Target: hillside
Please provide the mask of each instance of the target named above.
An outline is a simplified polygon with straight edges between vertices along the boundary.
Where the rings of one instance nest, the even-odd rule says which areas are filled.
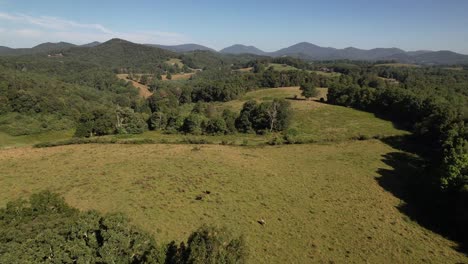
[[[63,54],[66,60],[75,60],[81,63],[90,63],[115,69],[126,68],[149,69],[171,58],[174,58],[178,56],[176,53],[159,48],[142,45],[119,39],[113,39],[99,45],[92,47],[75,47],[63,52]]]
[[[94,47],[100,45],[101,43],[97,41],[93,41],[95,42],[91,42],[86,44],[81,45],[81,47]]]
[[[14,49],[6,47],[0,47],[0,55],[26,55],[30,54],[47,53],[52,53],[56,52],[57,53],[68,49],[74,47],[76,47],[76,45],[70,43],[62,42],[54,43],[46,42],[48,43],[43,43],[31,48],[24,48]]]
[[[157,47],[162,49],[169,50],[175,52],[180,52],[180,53],[196,51],[210,51],[215,52],[215,50],[202,45],[194,44],[188,44],[172,45],[168,45],[150,44],[145,44],[145,45],[153,47]]]
[[[327,47],[322,47],[306,42],[302,42],[269,54],[268,55],[277,57],[286,56],[296,57],[308,60],[344,60],[342,59],[371,61],[384,60],[395,60],[399,62],[425,64],[464,64],[468,63],[468,55],[459,54],[454,52],[446,51],[415,51],[409,52],[396,48],[378,48],[367,50],[350,47],[343,49],[338,49]]]
[[[245,54],[264,55],[268,55],[267,53],[253,46],[248,46],[239,44],[235,44],[235,45],[230,46],[220,50],[220,53],[231,54]]]
[[[278,57],[290,56],[307,60],[360,60],[365,61],[394,60],[403,63],[430,64],[468,64],[468,55],[464,55],[449,51],[428,51],[424,50],[407,52],[397,48],[376,48],[367,50],[350,47],[342,49],[338,49],[330,47],[322,47],[306,42],[301,42],[274,52],[265,52],[253,46],[238,45],[234,45],[221,50],[220,53],[239,54],[252,54],[265,56]]]

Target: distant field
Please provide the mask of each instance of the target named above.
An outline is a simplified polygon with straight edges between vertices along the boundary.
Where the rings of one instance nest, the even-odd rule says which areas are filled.
[[[292,128],[298,131],[300,139],[319,141],[317,142],[334,141],[340,141],[361,136],[368,137],[373,137],[377,136],[382,137],[397,135],[407,134],[407,132],[395,128],[391,122],[382,120],[369,113],[345,107],[330,105],[311,100],[290,100],[293,111]],[[277,98],[293,98],[296,96],[301,99],[299,87],[288,87],[284,88],[264,89],[247,93],[242,99],[221,104],[221,107],[227,107],[236,111],[239,111],[246,100],[268,101]],[[319,88],[320,94],[316,99],[322,97],[326,99],[327,88]]]
[[[280,64],[273,63],[269,63],[267,67],[273,67],[274,70],[279,71],[284,71],[297,70],[301,70],[297,68],[292,66]],[[339,77],[341,74],[342,73],[332,72],[314,71],[310,71],[310,70],[307,72],[314,72],[314,73],[328,77]]]
[[[165,63],[167,63],[171,65],[175,65],[177,64],[181,69],[184,65],[184,64],[180,59],[172,58]]]
[[[298,68],[291,66],[283,64],[271,63],[267,65],[267,68],[270,67],[277,71],[284,71],[295,70],[299,70]]]
[[[39,143],[43,142],[54,141],[58,141],[68,139],[72,137],[75,131],[72,130],[66,130],[62,131],[53,131],[45,133],[28,135],[20,136],[12,136],[0,131],[0,149],[5,148],[17,147],[24,146],[28,146]]]
[[[238,69],[235,71],[244,72],[248,72],[252,71],[253,67],[247,67],[249,68],[244,68]]]
[[[310,71],[315,73],[317,73],[315,74],[322,75],[328,77],[337,77],[341,76],[341,73],[337,72],[331,72],[315,71]]]
[[[216,107],[220,113],[225,108],[239,112],[246,100],[254,99],[259,102],[266,101],[270,101],[276,98],[293,98],[296,94],[299,100],[290,100],[293,112],[291,128],[296,130],[298,139],[317,142],[344,141],[360,137],[370,138],[373,137],[383,137],[408,134],[408,132],[395,128],[391,122],[382,120],[369,113],[349,108],[325,104],[310,100],[301,99],[299,87],[287,87],[285,88],[263,89],[247,93],[241,99],[223,103],[217,103]],[[268,135],[264,136],[252,134],[243,134],[214,136],[202,135],[201,136],[174,134],[170,135],[159,132],[148,131],[142,134],[136,135],[130,135],[116,136],[117,138],[138,140],[145,139],[150,139],[160,142],[165,142],[172,143],[190,140],[195,141],[205,140],[206,142],[218,144],[224,142],[237,145],[245,144],[250,145],[255,145],[264,144],[276,135]],[[326,98],[326,88],[319,88],[320,94],[318,98],[322,97]],[[190,110],[188,105],[184,111],[188,113]]]
[[[140,96],[144,98],[147,98],[151,96],[152,94],[150,91],[149,87],[147,86],[132,80],[130,80],[126,77],[128,77],[128,74],[117,74],[117,76],[118,78],[132,83],[132,85],[136,87],[139,91]]]
[[[413,64],[396,63],[387,63],[385,64],[377,64],[373,66],[376,67],[383,67],[381,66],[388,67],[420,67],[419,65]]]
[[[393,171],[383,160],[383,156],[398,151],[376,140],[326,144],[295,145],[275,147],[241,147],[206,145],[196,148],[190,145],[78,145],[39,149],[23,148],[0,150],[0,207],[17,197],[28,197],[31,193],[47,189],[62,194],[71,205],[84,210],[95,209],[104,212],[123,212],[137,225],[151,233],[160,242],[185,239],[194,229],[204,223],[228,227],[234,234],[244,234],[250,252],[249,263],[463,263],[467,258],[454,250],[455,244],[413,222],[396,208],[403,203],[379,184],[380,179],[379,170]],[[261,218],[267,223],[263,226],[257,223]],[[194,199],[202,194],[203,200]]]
[[[253,99],[260,102],[265,101],[270,101],[276,98],[294,98],[295,95],[300,100],[290,100],[293,112],[291,128],[297,132],[297,138],[306,141],[322,142],[339,141],[344,141],[359,137],[371,138],[372,137],[382,137],[407,134],[408,132],[395,128],[391,122],[382,120],[369,113],[345,107],[330,105],[311,100],[304,100],[300,95],[299,87],[288,87],[284,88],[263,89],[250,92],[245,95],[240,99],[224,103],[216,103],[215,105],[219,112],[226,108],[239,112],[243,104],[248,100]],[[107,136],[103,138],[115,138],[121,140],[133,140],[150,139],[158,142],[177,143],[184,141],[197,141],[204,140],[205,142],[217,144],[226,143],[237,145],[255,145],[264,144],[276,135],[268,135],[264,136],[251,134],[222,135],[218,136],[200,135],[200,136],[176,134],[165,134],[158,131],[148,131],[142,134]],[[21,138],[14,137],[9,137],[3,139],[3,147],[18,145],[17,141],[24,142]],[[57,140],[49,136],[44,136],[41,142],[50,141],[59,141],[65,139],[63,136],[57,138]],[[319,88],[320,94],[316,99],[322,97],[326,99],[327,88]],[[181,110],[188,115],[193,106],[189,104]],[[29,144],[31,145],[40,142],[37,140]],[[21,145],[26,145],[23,143],[18,143]]]
[[[380,79],[384,81],[387,81],[393,84],[397,84],[400,82],[395,79],[391,78],[377,77]]]
[[[463,67],[447,67],[443,69],[458,71],[463,71],[464,70]]]
[[[189,78],[195,74],[196,73],[182,73],[180,74],[172,74],[172,79],[171,79],[172,81],[181,80],[186,80],[191,79]],[[166,75],[162,75],[162,79],[164,80],[168,80],[169,81],[166,77]]]

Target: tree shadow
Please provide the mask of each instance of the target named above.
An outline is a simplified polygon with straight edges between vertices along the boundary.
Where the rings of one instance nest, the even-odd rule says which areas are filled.
[[[382,139],[382,141],[396,149],[402,150],[399,152],[393,152],[383,155],[382,161],[392,168],[378,168],[376,180],[381,187],[403,201],[403,203],[396,208],[402,213],[425,228],[457,242],[459,245],[455,249],[465,254],[468,254],[468,246],[466,237],[463,234],[462,225],[458,222],[460,218],[455,205],[457,202],[449,195],[439,192],[434,183],[434,172],[425,158],[428,150],[423,148],[410,136],[401,136]]]
[[[306,99],[305,98],[295,97],[287,97],[284,99],[289,100],[302,101],[306,101]]]

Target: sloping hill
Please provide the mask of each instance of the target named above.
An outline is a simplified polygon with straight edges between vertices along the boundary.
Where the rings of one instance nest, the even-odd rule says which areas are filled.
[[[430,52],[417,55],[413,57],[415,61],[415,62],[423,64],[467,64],[468,62],[468,55],[464,55],[460,54],[450,51],[438,51],[436,52]]]
[[[0,46],[0,55],[9,55],[14,53],[15,51],[16,50],[5,46]]]
[[[338,60],[342,59],[357,60],[366,60],[370,61],[383,60],[395,60],[399,62],[406,63],[431,64],[464,64],[468,63],[468,55],[465,55],[449,51],[428,51],[424,50],[407,52],[397,48],[376,48],[367,50],[350,47],[343,49],[337,49],[329,47],[322,47],[306,42],[302,42],[286,48],[267,54],[268,55],[276,57],[287,56],[295,57],[307,60]]]
[[[56,51],[68,49],[74,47],[76,47],[76,45],[70,43],[64,42],[60,42],[56,43],[46,42],[48,43],[43,43],[31,48],[31,51],[34,53],[38,53]]]
[[[195,44],[190,43],[190,44],[173,45],[169,45],[149,44],[145,44],[145,45],[153,47],[157,47],[163,49],[175,52],[179,52],[184,53],[182,52],[202,51],[210,51],[215,52],[215,50],[208,47],[201,45]]]
[[[306,42],[301,42],[286,48],[284,48],[272,53],[271,55],[279,57],[280,56],[286,56],[301,57],[306,59],[319,60],[325,59],[333,57],[337,50],[333,48],[326,48],[322,47]]]
[[[70,43],[64,42],[60,42],[56,43],[46,42],[48,43],[43,43],[31,48],[24,48],[14,49],[6,47],[0,47],[0,55],[25,55],[32,54],[45,53],[60,52],[67,49],[74,47],[76,47],[76,45]]]
[[[100,45],[101,43],[97,41],[93,41],[95,42],[88,43],[80,46],[83,47],[94,47]]]
[[[113,39],[94,47],[77,47],[69,49],[63,53],[64,59],[96,64],[100,66],[109,67],[115,69],[125,68],[144,69],[148,69],[156,67],[158,64],[162,63],[170,58],[175,58],[179,56],[176,53],[166,50],[154,47],[150,47],[145,45],[137,44],[121,39]]]
[[[220,53],[231,54],[246,54],[263,55],[267,55],[267,53],[253,46],[248,46],[240,44],[236,44],[229,47],[220,50]]]

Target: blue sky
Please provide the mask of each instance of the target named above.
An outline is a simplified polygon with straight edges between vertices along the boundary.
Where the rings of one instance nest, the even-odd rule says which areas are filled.
[[[197,43],[218,49],[237,43],[252,45],[267,51],[273,51],[299,42],[306,41],[322,46],[341,48],[352,46],[367,49],[378,47],[397,47],[407,50],[425,49],[436,50],[450,50],[468,54],[468,1],[459,0],[432,1],[428,0],[384,1],[372,0],[296,1],[215,1],[211,0],[183,1],[136,1],[43,0],[39,1],[9,0],[0,0],[0,45],[15,47],[30,47],[46,41],[56,42],[61,41],[83,44],[96,40],[103,41],[115,37],[123,38],[135,42],[165,44]]]

